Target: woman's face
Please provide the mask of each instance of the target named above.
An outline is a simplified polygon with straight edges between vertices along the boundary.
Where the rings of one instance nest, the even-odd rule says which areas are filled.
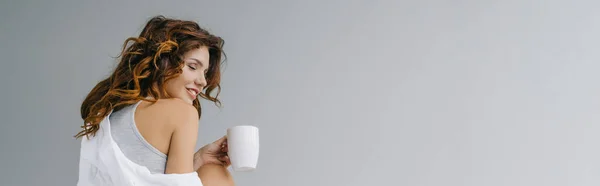
[[[169,94],[170,98],[177,98],[185,101],[191,104],[198,96],[207,84],[205,77],[206,73],[209,68],[209,58],[210,56],[207,47],[204,46],[197,49],[192,50],[184,54],[184,66],[181,73],[178,77],[168,80],[165,84],[166,92]]]

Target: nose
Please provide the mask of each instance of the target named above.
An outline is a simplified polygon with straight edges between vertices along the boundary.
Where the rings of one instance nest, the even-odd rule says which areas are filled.
[[[201,89],[203,89],[207,84],[207,83],[206,79],[204,75],[200,75],[199,78],[197,78],[195,82],[197,86]]]

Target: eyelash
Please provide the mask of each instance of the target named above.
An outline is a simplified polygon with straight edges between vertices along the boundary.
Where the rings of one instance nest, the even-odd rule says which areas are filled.
[[[187,66],[193,70],[197,70],[198,69],[192,66],[193,65],[189,65]],[[208,73],[208,71],[205,71],[204,73],[205,77]]]

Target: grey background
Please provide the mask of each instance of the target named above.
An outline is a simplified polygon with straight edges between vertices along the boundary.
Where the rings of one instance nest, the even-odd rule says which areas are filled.
[[[226,49],[229,57],[223,78],[222,109],[205,104],[207,111],[201,121],[199,146],[224,135],[226,127],[247,124],[261,127],[261,156],[258,170],[251,173],[233,173],[238,185],[296,186],[307,185],[380,185],[525,186],[600,185],[600,89],[598,85],[600,61],[600,4],[596,1],[498,1],[486,0],[358,1],[354,0],[306,1],[66,1],[19,1],[1,2],[0,8],[1,104],[0,120],[0,185],[75,185],[77,177],[79,142],[72,138],[81,123],[79,108],[81,101],[94,84],[108,74],[125,39],[138,34],[147,18],[158,14],[194,20],[226,39]]]

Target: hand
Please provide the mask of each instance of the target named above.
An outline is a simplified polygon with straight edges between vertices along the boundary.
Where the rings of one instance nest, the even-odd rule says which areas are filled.
[[[228,150],[227,140],[226,136],[224,136],[212,143],[206,145],[198,150],[194,155],[194,170],[198,170],[202,165],[209,164],[215,164],[222,165],[227,168],[231,164],[227,154]]]

